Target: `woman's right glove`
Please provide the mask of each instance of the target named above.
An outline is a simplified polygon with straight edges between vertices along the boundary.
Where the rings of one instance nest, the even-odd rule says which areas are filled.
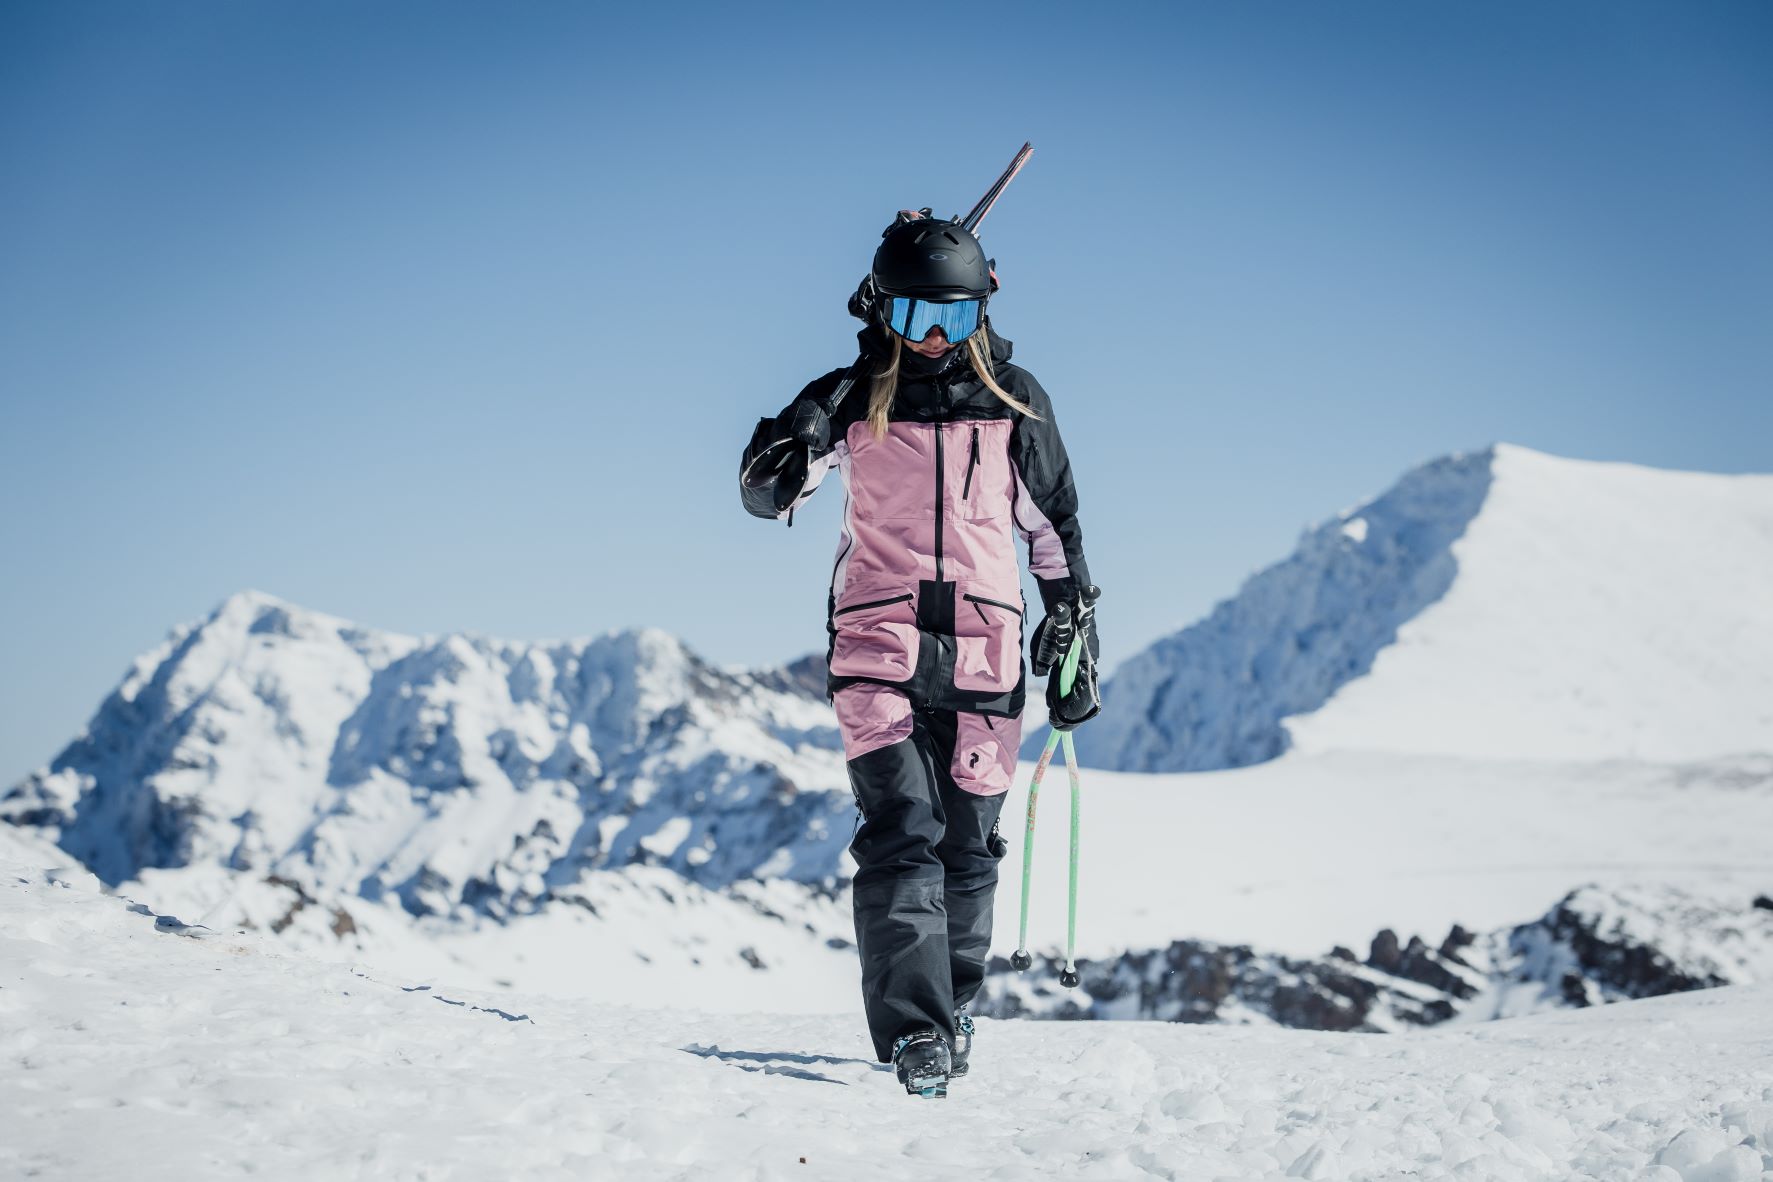
[[[1049,603],[1047,614],[1036,627],[1031,646],[1034,675],[1048,677],[1046,697],[1051,725],[1058,731],[1069,730],[1095,716],[1101,710],[1096,665],[1099,647],[1094,618],[1094,605],[1100,594],[1099,587],[1088,585],[1073,598],[1061,598]],[[1083,648],[1069,692],[1062,692],[1061,681],[1065,656],[1080,638]]]
[[[775,418],[760,418],[741,460],[741,497],[746,509],[755,516],[773,518],[794,503],[806,480],[808,456],[820,456],[830,449],[831,420],[823,407],[810,399],[799,399]]]

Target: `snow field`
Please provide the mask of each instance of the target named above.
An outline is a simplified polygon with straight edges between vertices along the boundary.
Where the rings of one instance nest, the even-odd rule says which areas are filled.
[[[1741,903],[1773,890],[1773,759],[1762,757],[1676,765],[1475,760],[1382,753],[1289,754],[1268,764],[1209,773],[1135,774],[1082,769],[1079,955],[1101,957],[1190,937],[1302,956],[1322,956],[1339,943],[1363,955],[1382,927],[1438,943],[1455,921],[1477,932],[1535,919],[1567,891],[1587,881],[1611,887],[1668,885]],[[570,893],[596,909],[558,904],[499,924],[472,915],[412,919],[392,899],[377,903],[347,895],[298,911],[279,937],[291,951],[361,963],[408,981],[429,979],[622,1004],[829,1014],[851,1012],[859,990],[847,891],[830,898],[781,879],[718,893],[685,881],[664,866],[588,872]],[[188,922],[268,928],[288,914],[293,896],[250,875],[200,866],[145,872],[121,891]],[[1065,930],[1069,801],[1064,769],[1049,769],[1036,837],[1029,943],[1037,952],[1062,949]],[[1026,787],[1033,766],[1024,764],[1005,806],[1003,830],[1011,845],[1000,871],[992,951],[1005,957],[1016,945]],[[357,931],[343,941],[330,931],[333,904],[351,914]]]
[[[1386,492],[1304,531],[1293,554],[1255,573],[1206,617],[1124,661],[1104,684],[1104,715],[1077,734],[1078,754],[1088,764],[1134,772],[1204,770],[1258,763],[1288,749],[1386,751],[1516,759],[1686,761],[1773,750],[1773,526],[1773,474],[1723,475],[1564,459],[1510,444],[1433,460],[1407,473]]]
[[[1501,443],[1493,449],[1494,479],[1483,508],[1451,550],[1459,571],[1445,597],[1402,626],[1395,643],[1379,652],[1368,675],[1349,681],[1323,707],[1286,723],[1299,750],[1357,749],[1550,759],[1636,758],[1667,761],[1773,749],[1773,595],[1773,476],[1697,473],[1567,459]]]
[[[1267,764],[1207,773],[1141,774],[1083,768],[1078,943],[1080,955],[1099,956],[1193,937],[1311,957],[1339,943],[1364,954],[1375,932],[1386,927],[1438,943],[1454,921],[1479,931],[1535,918],[1567,891],[1587,881],[1609,886],[1665,884],[1746,899],[1773,891],[1773,757],[1688,764],[1484,760],[1340,751],[1319,755],[1291,753]],[[1038,949],[1062,947],[1065,931],[1069,797],[1064,775],[1050,768],[1040,794],[1029,943]],[[1032,769],[1024,765],[1006,807],[1003,828],[1012,846],[1002,865],[993,949],[1005,955],[1016,943],[1026,785]]]
[[[1773,1170],[1773,988],[1745,986],[1466,1028],[1384,1036],[1330,1035],[1259,1028],[981,1021],[974,1076],[957,1082],[946,1104],[909,1100],[868,1053],[859,1018],[626,1009],[545,996],[484,995],[432,981],[429,988],[285,953],[267,936],[180,935],[71,872],[50,883],[43,854],[10,842],[0,853],[0,1110],[7,1114],[0,1175],[144,1181],[238,1176],[413,1179],[788,1178],[1020,1178],[1661,1180],[1754,1182]]]

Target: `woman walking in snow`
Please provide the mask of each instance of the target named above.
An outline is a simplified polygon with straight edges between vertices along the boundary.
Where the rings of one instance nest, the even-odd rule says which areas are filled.
[[[1047,394],[1027,371],[1010,363],[1011,344],[993,332],[984,311],[997,279],[976,238],[962,224],[931,218],[928,210],[902,212],[887,230],[849,310],[864,321],[856,395],[827,410],[846,374],[841,369],[814,380],[777,417],[760,420],[742,463],[745,508],[758,517],[787,518],[836,466],[847,489],[842,532],[828,598],[828,683],[862,820],[850,849],[856,861],[854,908],[866,1016],[877,1055],[913,1094],[944,1096],[948,1078],[967,1073],[973,1029],[965,1010],[984,981],[999,860],[1007,847],[996,826],[1016,765],[1024,701],[1023,602],[1015,539],[1023,539],[1046,613],[1034,635],[1036,676],[1051,674],[1047,704],[1057,726],[1075,725],[1094,713],[1093,688],[1060,701],[1054,664],[1072,643],[1073,625],[1054,620],[1060,603],[1081,623],[1092,660],[1096,650],[1090,607],[1096,596],[1085,563],[1071,471]]]

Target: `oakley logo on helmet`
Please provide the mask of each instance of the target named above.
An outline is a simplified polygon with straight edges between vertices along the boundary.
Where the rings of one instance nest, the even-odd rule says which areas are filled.
[[[945,261],[949,258],[948,254],[941,252],[932,252],[927,257],[933,261]]]

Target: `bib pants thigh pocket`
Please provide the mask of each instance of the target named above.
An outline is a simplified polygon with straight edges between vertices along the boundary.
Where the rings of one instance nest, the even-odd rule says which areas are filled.
[[[1005,592],[962,584],[958,590],[955,608],[955,628],[956,650],[954,685],[957,690],[997,693],[1011,690],[1017,685],[1022,673],[1021,659],[1023,610],[1019,592]]]
[[[898,591],[889,589],[846,594],[846,601],[838,605],[832,615],[833,639],[830,671],[834,676],[867,678],[887,682],[901,682],[909,678],[915,668],[919,644],[914,595],[910,590]]]

